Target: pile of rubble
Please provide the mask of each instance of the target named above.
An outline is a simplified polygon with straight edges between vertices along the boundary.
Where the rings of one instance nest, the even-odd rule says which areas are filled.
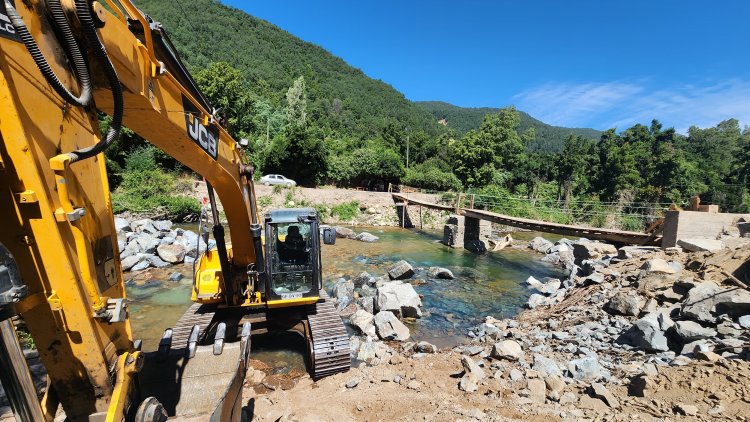
[[[516,386],[516,403],[528,403],[569,405],[574,417],[584,417],[585,410],[594,407],[618,409],[627,397],[617,397],[608,390],[614,386],[627,386],[630,397],[645,397],[658,388],[654,380],[661,368],[689,365],[699,362],[724,365],[730,369],[733,362],[750,361],[750,293],[742,279],[749,277],[750,246],[718,252],[684,253],[680,248],[624,247],[618,249],[611,245],[586,240],[572,241],[564,239],[554,243],[536,237],[528,246],[547,255],[545,260],[560,263],[571,271],[566,280],[548,279],[540,281],[531,277],[525,282],[534,292],[527,301],[529,309],[515,319],[499,320],[489,317],[470,332],[472,343],[453,349],[460,354],[463,370],[458,387],[467,392],[478,391],[491,378],[506,381]],[[694,415],[699,409],[686,398],[685,403],[674,403],[662,410],[679,415]],[[721,415],[726,396],[717,395],[704,406],[710,415]]]
[[[144,270],[150,267],[161,268],[176,264],[185,263],[190,264],[194,262],[197,256],[206,249],[206,243],[201,239],[199,252],[198,247],[198,234],[190,230],[185,230],[181,228],[172,228],[173,224],[170,220],[153,220],[148,218],[131,221],[121,217],[115,217],[115,224],[121,261],[122,271],[137,271]],[[209,249],[215,246],[215,241],[209,238],[208,243]]]
[[[330,294],[335,299],[338,312],[357,334],[350,338],[352,356],[358,360],[374,366],[385,361],[401,359],[399,353],[407,350],[419,353],[434,353],[438,349],[426,342],[412,343],[407,341],[410,337],[410,330],[402,320],[412,321],[422,317],[422,300],[411,283],[405,281],[415,276],[415,270],[408,262],[401,260],[388,268],[386,276],[376,277],[364,272],[349,280],[342,278],[334,282]],[[455,277],[449,269],[436,267],[431,267],[425,271],[425,277],[451,279]],[[387,342],[405,342],[396,352]]]

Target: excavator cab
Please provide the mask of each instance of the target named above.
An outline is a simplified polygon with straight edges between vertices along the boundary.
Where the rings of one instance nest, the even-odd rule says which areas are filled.
[[[269,307],[277,307],[292,306],[310,302],[314,303],[318,298],[322,287],[319,225],[316,210],[308,208],[284,209],[271,211],[265,214],[265,232],[266,246],[265,250],[266,278],[265,293]]]

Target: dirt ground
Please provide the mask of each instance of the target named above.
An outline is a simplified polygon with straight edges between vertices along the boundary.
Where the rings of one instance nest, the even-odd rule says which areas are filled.
[[[499,379],[491,377],[474,393],[460,392],[458,385],[461,371],[460,354],[448,350],[420,358],[404,358],[403,362],[372,367],[365,366],[315,382],[306,376],[294,387],[285,391],[280,388],[260,395],[248,386],[244,392],[253,421],[405,421],[417,420],[434,421],[476,420],[489,421],[522,420],[534,421],[551,420],[619,420],[647,421],[664,420],[747,420],[750,415],[750,363],[746,361],[722,360],[716,363],[702,362],[686,366],[660,367],[658,376],[654,377],[655,391],[647,397],[629,396],[627,385],[607,386],[620,403],[620,408],[610,408],[601,400],[589,397],[583,386],[568,387],[578,398],[578,402],[565,405],[557,403],[540,404],[514,394],[526,387],[526,380],[511,381],[504,372]],[[680,406],[685,404],[697,406],[698,415],[683,415]],[[356,387],[347,389],[346,384],[355,379],[360,380]]]

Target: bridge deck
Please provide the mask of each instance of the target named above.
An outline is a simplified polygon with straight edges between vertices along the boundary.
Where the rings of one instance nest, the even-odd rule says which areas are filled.
[[[458,213],[467,217],[487,220],[499,224],[537,231],[563,235],[583,237],[594,240],[600,240],[610,242],[641,245],[646,244],[654,244],[658,242],[652,234],[618,230],[578,226],[541,221],[509,216],[489,211],[466,208],[461,208]],[[447,211],[455,211],[454,207],[409,198],[408,195],[393,193],[393,198],[398,202],[414,205],[418,205],[433,209]]]

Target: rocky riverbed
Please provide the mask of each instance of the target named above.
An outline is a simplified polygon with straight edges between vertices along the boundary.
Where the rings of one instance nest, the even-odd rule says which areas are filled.
[[[439,349],[426,342],[411,342],[397,321],[419,317],[419,301],[401,278],[414,278],[414,268],[407,262],[398,262],[383,276],[360,275],[335,282],[331,293],[336,296],[342,317],[353,327],[352,357],[364,363],[349,372],[314,382],[303,375],[296,387],[281,384],[258,369],[248,379],[248,387],[264,385],[263,393],[252,398],[254,418],[260,420],[412,420],[416,417],[426,420],[747,420],[750,413],[750,320],[750,295],[742,280],[747,281],[750,245],[713,252],[688,253],[678,248],[622,247],[587,241],[562,239],[553,243],[537,237],[528,246],[544,254],[546,258],[570,269],[570,276],[563,279],[524,280],[533,293],[526,304],[529,309],[509,320],[490,316],[467,333],[473,340],[453,348]],[[335,397],[336,403],[320,408],[321,397]],[[437,277],[442,269],[425,269]]]

